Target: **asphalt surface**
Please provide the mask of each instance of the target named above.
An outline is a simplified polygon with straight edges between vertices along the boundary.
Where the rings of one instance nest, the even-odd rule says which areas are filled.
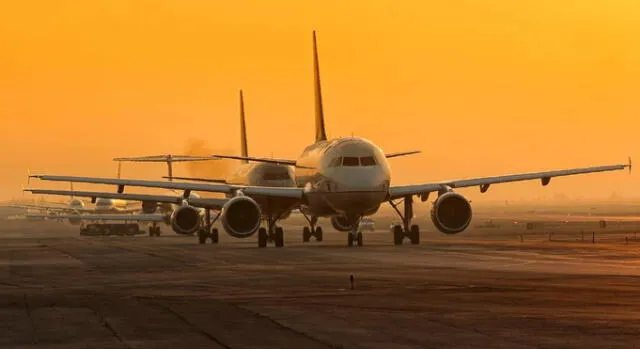
[[[243,241],[221,235],[221,245],[197,245],[196,238],[182,237],[167,233],[159,237],[80,237],[75,227],[46,222],[0,221],[0,348],[408,348],[629,348],[640,347],[640,242],[599,245],[588,242],[557,243],[545,241],[482,241],[479,232],[432,240],[425,237],[420,245],[392,246],[390,233],[385,229],[365,234],[365,247],[346,248],[346,235],[325,228],[325,241],[303,244],[299,226],[285,230],[285,248],[257,249],[256,236]],[[350,289],[350,275],[354,275],[354,289]]]

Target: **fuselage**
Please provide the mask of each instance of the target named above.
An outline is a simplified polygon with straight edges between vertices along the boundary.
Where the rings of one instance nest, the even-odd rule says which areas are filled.
[[[358,217],[374,214],[386,199],[390,183],[390,168],[387,160],[382,150],[372,142],[363,138],[355,137],[346,137],[325,141],[321,141],[307,147],[296,162],[295,176],[296,186],[304,188],[308,202],[302,205],[302,210],[306,213],[316,216],[323,216],[342,215],[350,217]]]
[[[95,202],[95,213],[111,213],[126,210],[127,208],[128,202],[124,200],[107,198],[97,198]]]
[[[225,180],[226,184],[235,185],[278,187],[296,187],[294,169],[290,166],[268,163],[243,163],[234,170]],[[284,199],[269,199],[257,196],[253,198],[260,206],[264,219],[268,216],[279,219],[284,219],[288,217],[296,204],[294,200]]]

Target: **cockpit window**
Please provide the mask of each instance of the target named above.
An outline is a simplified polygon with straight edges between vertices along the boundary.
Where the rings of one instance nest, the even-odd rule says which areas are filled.
[[[373,156],[369,156],[365,157],[360,157],[360,162],[361,166],[375,166],[376,164],[376,162]]]
[[[342,164],[344,166],[359,166],[359,158],[357,157],[343,157]]]
[[[337,167],[341,166],[342,160],[342,158],[341,157],[337,157],[333,159],[329,165],[331,167]]]

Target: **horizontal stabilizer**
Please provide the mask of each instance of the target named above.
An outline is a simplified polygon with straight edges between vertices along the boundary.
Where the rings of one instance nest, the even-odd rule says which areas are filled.
[[[211,156],[222,159],[246,160],[250,161],[266,163],[271,163],[281,165],[295,166],[295,167],[299,168],[314,169],[311,167],[297,165],[295,160],[285,159],[264,158],[239,156],[227,155],[220,155],[216,154]]]
[[[223,179],[214,179],[206,178],[186,177],[176,177],[165,176],[161,177],[163,178],[171,180],[179,180],[194,181],[212,183],[220,183],[225,184],[227,180]]]
[[[114,158],[113,161],[119,161],[142,162],[178,162],[201,161],[217,160],[219,159],[209,156],[199,156],[181,155],[177,155],[168,154],[164,155],[158,155],[135,157],[124,157]]]
[[[417,154],[422,152],[420,151],[406,151],[408,152],[403,152],[389,153],[385,154],[386,159],[387,158],[391,158],[403,156]]]

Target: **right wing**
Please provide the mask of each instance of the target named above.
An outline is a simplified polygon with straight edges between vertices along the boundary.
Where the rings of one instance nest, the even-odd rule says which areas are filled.
[[[30,209],[34,209],[51,211],[62,212],[91,212],[94,210],[89,208],[74,208],[57,206],[37,205],[26,204],[22,205],[8,205],[7,207],[15,208]]]
[[[144,194],[121,193],[101,192],[79,191],[56,190],[40,189],[23,189],[34,194],[55,195],[68,196],[72,195],[82,197],[97,198],[95,197],[139,201],[149,201],[175,204],[180,205],[184,199],[184,197],[179,195],[174,196],[166,195]],[[227,199],[215,198],[189,198],[188,201],[191,206],[216,210],[220,210],[227,201]]]
[[[302,200],[304,189],[295,187],[273,187],[251,186],[220,184],[177,182],[142,180],[122,179],[86,177],[47,175],[30,175],[30,178],[38,178],[42,180],[53,181],[59,181],[98,184],[117,185],[120,193],[124,191],[124,186],[131,186],[148,187],[189,191],[213,192],[218,193],[233,194],[238,191],[250,196],[268,196]],[[77,196],[76,192],[67,191],[68,194],[73,193]],[[190,202],[194,199],[189,199]]]
[[[58,220],[61,219],[78,219],[92,221],[128,221],[151,222],[165,222],[165,215],[157,214],[94,214],[72,215],[61,215],[51,216],[34,214],[30,214],[25,216],[28,218],[46,218]]]
[[[206,178],[186,177],[165,176],[161,177],[172,181],[175,180],[181,180],[194,181],[212,183],[226,183],[226,179],[214,179]]]

